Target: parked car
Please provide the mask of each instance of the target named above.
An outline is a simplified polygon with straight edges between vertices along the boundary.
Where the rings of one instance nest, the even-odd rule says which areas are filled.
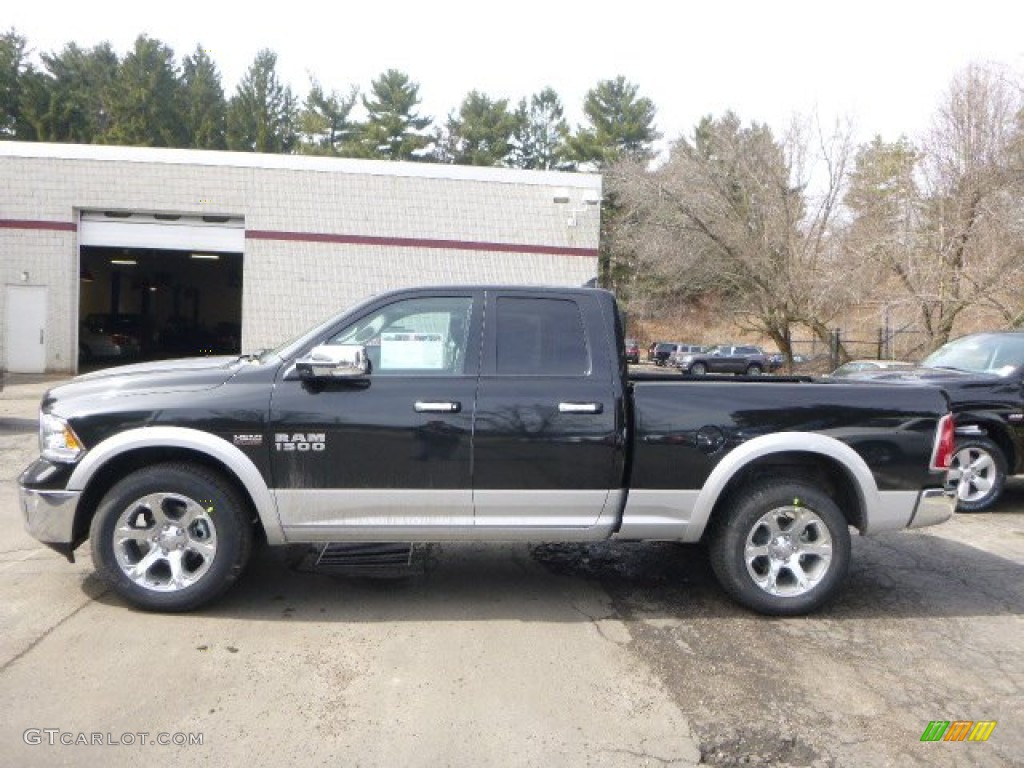
[[[654,364],[660,366],[664,366],[668,365],[668,360],[682,344],[675,342],[658,342],[654,351],[653,360]]]
[[[758,346],[716,345],[702,352],[683,355],[679,360],[679,368],[682,373],[698,376],[710,373],[727,373],[751,375],[760,375],[770,370],[770,362],[768,357]]]
[[[141,351],[141,341],[143,324],[140,315],[104,313],[89,314],[80,326],[78,347],[80,361],[86,362],[96,359],[132,358],[138,357]]]
[[[707,346],[692,344],[676,344],[675,349],[669,357],[667,363],[668,367],[680,367],[680,360],[687,355],[700,354],[705,352],[708,348]]]
[[[904,370],[913,368],[916,364],[906,361],[868,359],[850,361],[842,365],[827,375],[833,378],[856,377],[863,374],[881,371]]]
[[[626,338],[624,344],[624,350],[625,358],[627,363],[635,364],[639,364],[639,348],[637,340],[632,338]]]

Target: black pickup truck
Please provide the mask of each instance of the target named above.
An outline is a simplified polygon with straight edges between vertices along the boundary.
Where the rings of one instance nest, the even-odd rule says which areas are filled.
[[[980,512],[990,509],[1001,496],[1008,475],[1024,475],[1024,331],[990,331],[967,335],[949,342],[924,359],[919,366],[889,370],[864,371],[855,375],[853,379],[889,384],[929,385],[942,388],[949,397],[956,424],[956,442],[951,475],[957,486],[958,512]]]
[[[816,384],[806,380],[759,377],[683,380],[677,375],[627,376],[618,308],[610,293],[594,289],[463,286],[411,289],[375,297],[275,350],[252,356],[193,359],[131,365],[83,375],[46,393],[40,408],[41,455],[20,477],[22,507],[28,532],[66,556],[89,538],[95,567],[124,599],[145,609],[193,610],[222,593],[243,572],[254,541],[324,552],[352,542],[673,540],[708,543],[713,571],[728,594],[758,612],[789,615],[810,612],[833,595],[844,579],[850,556],[850,526],[864,534],[937,524],[951,517],[955,502],[945,480],[953,448],[953,427],[943,391],[930,387]]]

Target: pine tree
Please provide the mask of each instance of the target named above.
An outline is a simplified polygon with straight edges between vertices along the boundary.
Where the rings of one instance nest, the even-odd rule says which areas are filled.
[[[516,117],[509,111],[507,99],[492,100],[484,94],[474,90],[465,97],[457,114],[453,113],[448,118],[445,130],[439,138],[436,156],[444,162],[464,165],[487,166],[498,166],[506,164],[512,152],[512,137],[516,127]]]
[[[141,34],[136,40],[133,50],[121,61],[110,97],[110,123],[98,138],[105,143],[136,146],[181,147],[186,145],[186,129],[183,117],[183,91],[172,49],[155,39]]]
[[[513,136],[513,150],[509,164],[518,168],[540,170],[567,170],[571,164],[568,159],[566,142],[569,132],[568,124],[564,117],[564,109],[558,94],[549,86],[530,98],[521,100],[515,115],[516,127]]]
[[[358,127],[349,117],[358,97],[358,89],[354,86],[344,95],[336,91],[326,94],[319,82],[314,79],[311,86],[298,120],[298,128],[300,136],[299,151],[305,154],[343,156],[353,151],[351,147]]]
[[[646,160],[653,156],[652,144],[661,136],[654,128],[655,106],[649,98],[638,96],[638,86],[627,82],[622,75],[615,79],[602,81],[585,95],[584,110],[588,125],[579,129],[569,140],[570,153],[575,163],[603,168],[620,159]]]
[[[192,55],[185,58],[182,64],[182,77],[184,104],[184,116],[187,140],[187,145],[192,148],[221,150],[226,148],[226,119],[227,105],[219,72],[209,55],[201,46],[197,46]]]
[[[13,28],[0,36],[0,139],[26,139],[30,134],[30,127],[25,122],[22,116],[22,107],[25,95],[26,79],[34,73],[28,59],[26,38],[18,33]]]
[[[422,117],[415,111],[420,102],[418,84],[411,82],[407,75],[391,68],[371,83],[371,97],[363,96],[362,103],[368,114],[366,122],[362,127],[355,153],[362,157],[395,160],[407,160],[422,159],[425,150],[432,141],[426,131],[431,123],[430,117]]]
[[[43,70],[28,77],[22,100],[25,121],[31,125],[34,138],[41,141],[77,143],[95,143],[108,128],[110,121],[110,100],[119,65],[118,57],[109,43],[102,43],[87,51],[71,42],[58,53],[42,54]]]
[[[228,148],[233,150],[275,153],[286,153],[291,151],[297,142],[297,100],[290,88],[281,82],[276,72],[277,56],[271,50],[263,49],[258,54],[240,83],[228,106],[227,133]]]

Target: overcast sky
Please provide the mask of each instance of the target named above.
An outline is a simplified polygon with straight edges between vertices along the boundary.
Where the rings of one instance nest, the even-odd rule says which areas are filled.
[[[370,81],[388,68],[399,68],[420,84],[423,113],[442,120],[472,88],[516,102],[549,84],[560,94],[572,123],[580,121],[583,95],[600,80],[623,75],[656,103],[658,128],[670,139],[689,133],[702,115],[734,110],[745,121],[759,120],[781,130],[793,114],[816,111],[823,121],[852,118],[860,141],[879,133],[887,140],[922,134],[955,73],[971,62],[997,62],[1024,73],[1024,5],[1011,0],[863,0],[836,2],[829,0],[621,0],[514,0],[502,3],[458,0],[319,1],[235,4],[189,0],[160,3],[7,0],[0,24],[24,34],[35,51],[56,51],[72,40],[86,47],[107,40],[123,55],[142,32],[171,45],[179,59],[201,44],[218,64],[228,96],[262,47],[278,53],[279,73],[303,99],[312,73],[327,89],[368,88]]]

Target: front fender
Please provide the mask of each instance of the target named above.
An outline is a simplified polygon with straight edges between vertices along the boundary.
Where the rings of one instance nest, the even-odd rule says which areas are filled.
[[[210,457],[227,467],[242,484],[255,506],[269,544],[274,545],[286,543],[274,497],[254,463],[238,448],[220,437],[198,430],[180,427],[154,426],[124,431],[105,440],[92,448],[75,468],[67,484],[67,491],[84,491],[98,471],[115,457],[137,450],[158,447],[180,448],[195,451]]]

